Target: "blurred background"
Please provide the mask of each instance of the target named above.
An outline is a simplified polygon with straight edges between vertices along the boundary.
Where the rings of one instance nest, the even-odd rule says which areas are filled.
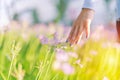
[[[0,80],[120,80],[120,62],[120,45],[117,38],[118,38],[115,24],[116,20],[116,11],[115,6],[116,0],[99,0],[99,3],[94,5],[95,9],[95,17],[92,23],[91,28],[92,28],[91,33],[89,39],[86,39],[83,33],[83,37],[78,44],[72,47],[66,41],[70,31],[73,22],[77,17],[80,13],[84,0],[0,0]]]
[[[0,26],[4,26],[10,22],[11,20],[15,20],[21,22],[26,22],[30,24],[31,25],[42,23],[53,23],[68,25],[68,26],[72,24],[72,23],[76,18],[80,12],[81,11],[84,0],[0,0]],[[93,23],[91,24],[96,25],[105,24],[110,23],[115,21],[115,0],[100,0],[99,3],[94,6],[96,11],[95,17]]]

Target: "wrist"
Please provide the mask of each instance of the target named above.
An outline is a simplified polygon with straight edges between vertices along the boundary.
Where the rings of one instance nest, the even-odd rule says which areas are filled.
[[[86,17],[88,19],[93,19],[95,11],[94,13],[94,10],[87,8],[82,8],[82,10],[81,14],[83,14],[85,18]]]

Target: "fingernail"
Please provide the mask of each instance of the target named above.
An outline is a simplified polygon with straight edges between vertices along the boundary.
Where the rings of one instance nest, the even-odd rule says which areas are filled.
[[[87,40],[89,37],[90,36],[86,36]]]

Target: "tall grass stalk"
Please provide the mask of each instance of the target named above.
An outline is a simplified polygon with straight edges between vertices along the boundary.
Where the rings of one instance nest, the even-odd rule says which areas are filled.
[[[57,73],[52,79],[52,80],[56,80],[57,76],[58,78],[59,73]]]
[[[0,74],[3,79],[3,80],[7,80],[6,79],[3,73],[0,71]]]
[[[12,57],[9,70],[7,80],[9,80],[12,68],[13,63],[14,61],[15,55],[14,50],[15,46],[15,42],[14,40],[11,48],[13,49],[11,49]]]
[[[53,56],[51,56],[49,64],[45,74],[44,80],[46,80],[46,77],[49,70],[52,63],[53,58],[54,54],[53,52],[52,55]]]
[[[49,47],[46,55],[45,60],[43,64],[43,69],[45,67],[47,62],[48,56],[50,52],[51,47]],[[42,74],[42,72],[41,72],[39,77],[38,80],[39,80]]]
[[[43,63],[41,61],[39,68],[38,67],[39,71],[40,72],[38,72],[35,80],[38,80],[40,74],[42,69],[42,65]]]
[[[13,63],[14,61],[15,55],[13,55],[12,58],[9,71],[8,75],[7,80],[9,80],[12,68]]]
[[[19,53],[20,49],[19,44],[16,44],[15,46],[15,41],[13,41],[11,52],[12,53],[12,57],[9,70],[7,80],[11,79],[10,78],[11,73],[13,65],[14,60],[17,54]]]
[[[64,80],[68,80],[68,76],[66,74],[63,79]]]
[[[35,80],[39,80],[42,74],[42,69],[44,68],[48,58],[49,52],[50,54],[50,49],[49,49],[46,54],[45,59],[43,63],[44,64],[40,64],[39,72],[38,72]]]

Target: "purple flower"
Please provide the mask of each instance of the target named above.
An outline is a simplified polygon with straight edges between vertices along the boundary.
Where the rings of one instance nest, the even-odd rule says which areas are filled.
[[[59,43],[60,39],[59,41],[57,32],[55,32],[53,37],[55,37],[53,39],[55,44]]]
[[[51,39],[49,40],[51,41],[49,41],[51,45],[57,45],[60,41],[58,38],[58,34],[56,32],[53,34],[53,38]]]
[[[40,36],[39,38],[41,43],[44,44],[48,44],[49,42],[48,38],[47,38],[44,36]]]

